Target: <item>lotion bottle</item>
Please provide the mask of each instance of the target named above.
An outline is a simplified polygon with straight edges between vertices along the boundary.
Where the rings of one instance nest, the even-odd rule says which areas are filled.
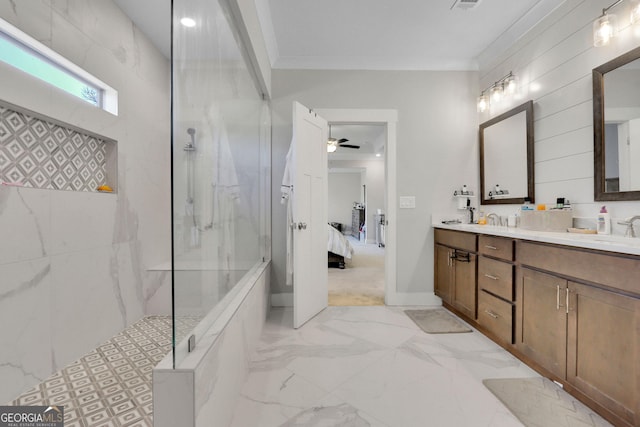
[[[597,217],[597,233],[600,234],[607,234],[607,235],[611,233],[611,226],[610,215],[607,210],[606,206],[602,206],[601,210]]]

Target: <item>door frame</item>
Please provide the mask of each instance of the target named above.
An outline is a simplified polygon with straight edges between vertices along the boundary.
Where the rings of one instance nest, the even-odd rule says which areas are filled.
[[[323,108],[314,110],[331,124],[386,124],[385,165],[385,215],[388,222],[385,237],[385,305],[401,305],[402,303],[397,292],[396,280],[397,256],[397,239],[396,226],[397,222],[396,197],[396,139],[398,112],[394,109],[337,109]]]

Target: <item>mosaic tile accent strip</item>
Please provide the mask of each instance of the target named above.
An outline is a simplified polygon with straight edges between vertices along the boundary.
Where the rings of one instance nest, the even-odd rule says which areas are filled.
[[[83,357],[54,374],[46,380],[15,399],[8,405],[63,405],[65,414],[65,427],[151,427],[153,411],[152,404],[152,368],[171,351],[172,335],[172,324],[170,316],[150,316],[142,319],[118,334]],[[184,336],[196,326],[198,319],[181,318],[176,325],[177,333]]]
[[[98,186],[106,184],[106,140],[18,111],[0,104],[0,180],[9,183],[21,184],[25,187],[51,189],[95,192]]]

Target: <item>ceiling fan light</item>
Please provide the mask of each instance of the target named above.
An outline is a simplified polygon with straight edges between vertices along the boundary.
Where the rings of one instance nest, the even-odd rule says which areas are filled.
[[[335,138],[330,138],[327,143],[327,152],[330,153],[334,152],[336,151],[338,146],[337,141]]]

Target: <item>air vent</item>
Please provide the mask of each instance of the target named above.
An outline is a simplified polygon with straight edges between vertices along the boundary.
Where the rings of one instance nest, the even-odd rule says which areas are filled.
[[[476,7],[480,2],[480,0],[455,0],[455,1],[451,8],[452,9],[456,8],[466,10]]]

